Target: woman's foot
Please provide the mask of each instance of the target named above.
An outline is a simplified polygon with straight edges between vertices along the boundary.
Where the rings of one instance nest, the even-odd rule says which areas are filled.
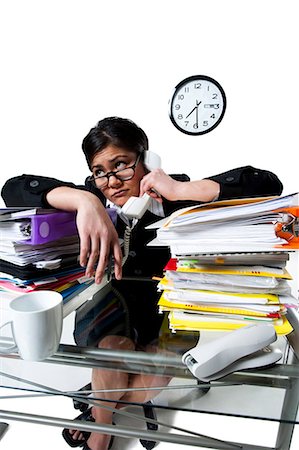
[[[86,431],[82,431],[74,429],[69,429],[65,428],[64,430],[63,428],[62,434],[65,440],[68,444],[69,446],[74,447],[78,447],[82,446],[86,443],[89,438],[91,433]],[[93,422],[95,421],[92,415],[91,408],[90,408],[78,416],[75,420],[89,421]]]
[[[90,450],[106,450],[111,448],[113,441],[114,437],[108,434],[96,433],[91,433],[88,439],[87,444]],[[103,409],[99,407],[93,407],[92,409],[94,420],[100,424],[111,424],[115,425],[113,422],[113,415],[112,411],[108,411]]]
[[[112,447],[114,436],[107,435],[96,433],[91,433],[91,434],[87,442],[87,446],[86,450],[108,450]]]
[[[62,433],[63,437],[70,447],[83,447],[83,450],[105,450],[111,448],[113,441],[113,436],[96,433],[87,432],[74,429],[64,429]],[[96,422],[92,414],[92,408],[90,408],[81,414],[74,420],[78,420]]]

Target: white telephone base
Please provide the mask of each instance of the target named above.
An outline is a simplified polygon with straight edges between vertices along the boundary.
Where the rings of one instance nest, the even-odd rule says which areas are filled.
[[[228,366],[222,370],[206,378],[201,378],[201,381],[208,382],[216,380],[234,372],[243,370],[247,369],[251,369],[259,367],[263,367],[271,365],[279,361],[282,357],[282,352],[278,349],[270,345],[258,351],[240,359]]]
[[[218,338],[211,342],[196,346],[188,351],[182,356],[182,360],[195,377],[201,380],[205,380],[212,379],[213,375],[225,376],[225,369],[237,362],[242,358],[255,353],[273,343],[277,338],[275,330],[273,326],[268,324],[257,324],[248,326],[229,333],[222,337]]]

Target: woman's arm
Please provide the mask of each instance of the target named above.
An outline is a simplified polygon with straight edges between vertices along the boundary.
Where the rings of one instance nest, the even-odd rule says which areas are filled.
[[[115,275],[117,279],[121,279],[122,256],[116,231],[100,199],[94,194],[82,188],[78,189],[74,184],[65,182],[51,178],[32,175],[22,175],[8,180],[3,187],[1,193],[7,207],[8,206],[37,206],[46,208],[51,207],[64,210],[77,212],[77,226],[80,239],[80,263],[86,267],[86,273],[89,277],[92,274],[94,265],[98,262],[95,277],[97,284],[101,281],[106,266],[108,255],[112,252],[115,262]]]
[[[64,186],[52,189],[46,196],[47,201],[52,207],[69,211],[77,211],[77,217],[76,219],[78,231],[80,238],[80,264],[86,268],[86,276],[93,276],[95,263],[97,267],[95,274],[95,282],[100,283],[104,273],[110,253],[114,255],[114,270],[116,279],[121,279],[122,271],[122,255],[116,230],[112,223],[110,218],[106,212],[105,208],[98,198],[93,194],[89,192]]]
[[[162,202],[162,198],[157,195],[156,192],[166,199],[171,201],[186,200],[193,200],[203,202],[208,202],[213,200],[218,197],[220,189],[219,183],[209,180],[190,181],[186,182],[178,181],[168,175],[161,169],[155,169],[155,170],[146,175],[141,181],[140,186],[140,195],[146,192],[154,198],[155,198],[160,202]]]
[[[235,198],[280,195],[283,188],[282,184],[278,178],[274,173],[249,166],[234,169],[202,180],[185,182],[178,181],[169,176],[161,169],[157,169],[149,173],[142,179],[141,184],[140,195],[146,192],[153,197],[162,203],[162,199],[157,196],[156,191],[163,197],[171,201],[182,200],[193,200],[201,202],[209,202],[217,199],[220,200]]]
[[[47,204],[46,196],[49,191],[57,187],[66,186],[76,188],[75,184],[66,182],[53,178],[27,174],[21,175],[8,179],[2,188],[1,195],[7,207],[39,207],[48,208],[52,205]]]

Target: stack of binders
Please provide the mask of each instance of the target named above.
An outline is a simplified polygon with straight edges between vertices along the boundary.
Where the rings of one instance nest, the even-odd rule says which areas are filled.
[[[149,245],[166,245],[170,247],[172,257],[165,268],[164,276],[157,287],[162,293],[159,303],[160,311],[168,312],[169,328],[174,331],[180,330],[197,331],[205,329],[223,331],[233,330],[254,323],[268,323],[273,325],[278,335],[285,335],[291,332],[292,328],[286,317],[288,308],[298,308],[298,298],[292,294],[291,285],[293,278],[286,268],[291,253],[299,249],[298,226],[298,194],[293,194],[286,197],[245,199],[211,203],[181,210],[158,224],[157,239]],[[298,269],[294,276],[298,276]]]
[[[9,301],[19,295],[37,290],[54,290],[61,293],[65,304],[72,298],[94,282],[94,278],[86,278],[84,269],[80,265],[78,260],[79,250],[79,239],[76,224],[76,218],[74,213],[50,209],[35,208],[31,209],[21,208],[5,208],[0,210],[0,298]]]

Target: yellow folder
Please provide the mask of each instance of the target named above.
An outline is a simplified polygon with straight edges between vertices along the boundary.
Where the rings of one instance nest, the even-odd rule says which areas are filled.
[[[206,304],[197,304],[185,302],[174,301],[168,300],[165,296],[165,292],[158,301],[158,305],[162,311],[169,311],[173,309],[180,309],[185,310],[207,312],[211,312],[217,314],[225,314],[247,316],[254,316],[262,318],[265,317],[269,317],[269,313],[272,311],[266,312],[262,312],[251,309],[246,309],[245,304],[243,308],[237,308],[222,306],[213,306]],[[281,314],[285,313],[286,309],[281,304],[277,313]]]
[[[254,322],[250,320],[215,319],[207,318],[195,314],[181,313],[171,311],[168,316],[169,320],[169,327],[174,331],[178,330],[197,331],[203,330],[218,331],[229,331],[233,330],[249,325]],[[292,327],[284,315],[282,318],[273,323],[275,330],[278,335],[286,335],[293,331]]]

